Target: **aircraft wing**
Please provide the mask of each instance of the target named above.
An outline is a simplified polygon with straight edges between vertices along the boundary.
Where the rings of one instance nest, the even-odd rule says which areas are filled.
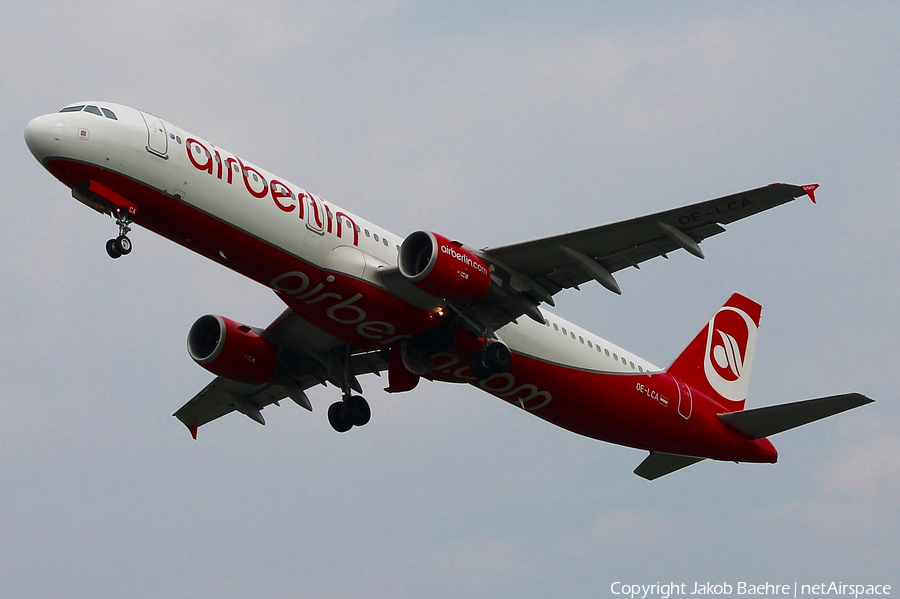
[[[618,286],[610,274],[627,267],[636,267],[644,261],[682,248],[702,259],[703,255],[698,245],[703,239],[726,231],[722,226],[783,204],[805,195],[812,197],[816,185],[802,186],[774,184],[634,219],[525,242],[485,249],[484,253],[519,274],[529,278],[551,296],[561,290],[595,280],[618,293]]]
[[[278,349],[280,361],[278,369],[270,381],[260,385],[241,383],[217,377],[173,415],[186,425],[195,439],[198,427],[233,411],[242,413],[260,424],[266,424],[260,410],[287,398],[312,412],[312,406],[305,392],[310,387],[328,382],[341,386],[344,375],[341,363],[347,347],[326,336],[315,337],[309,324],[290,310],[286,311],[261,334]],[[356,375],[368,373],[378,374],[388,368],[387,356],[381,352],[368,352],[350,355],[351,388],[360,390]]]
[[[775,183],[771,185],[633,219],[529,241],[484,249],[477,253],[492,265],[492,275],[501,290],[459,311],[470,321],[481,324],[488,328],[498,328],[524,314],[543,324],[543,317],[537,307],[542,301],[554,306],[552,296],[564,289],[575,287],[590,281],[596,281],[614,293],[622,293],[612,273],[627,267],[639,268],[641,262],[681,249],[701,258],[705,257],[698,246],[704,239],[723,232],[725,225],[805,196],[815,201],[814,192],[818,185],[801,186]]]
[[[308,388],[320,382],[313,376],[302,377],[300,382],[294,382],[291,389],[284,385],[272,384],[254,385],[230,381],[218,376],[173,415],[185,424],[196,439],[198,427],[236,410],[262,424],[266,423],[260,411],[267,406],[289,397],[303,407],[311,411],[312,407],[304,392]]]

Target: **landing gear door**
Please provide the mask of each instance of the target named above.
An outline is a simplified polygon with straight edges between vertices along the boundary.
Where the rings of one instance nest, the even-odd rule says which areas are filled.
[[[167,152],[168,138],[163,124],[161,120],[154,116],[141,111],[140,113],[144,119],[148,132],[148,141],[146,149],[151,153],[163,158],[167,158]]]

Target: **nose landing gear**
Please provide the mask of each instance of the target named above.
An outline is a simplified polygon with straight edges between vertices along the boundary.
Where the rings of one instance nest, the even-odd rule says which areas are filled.
[[[106,251],[111,258],[115,259],[128,254],[132,251],[132,244],[127,235],[131,231],[130,224],[132,221],[131,217],[127,210],[121,207],[117,207],[112,214],[116,217],[116,223],[119,228],[119,234],[116,238],[108,240],[106,244]]]

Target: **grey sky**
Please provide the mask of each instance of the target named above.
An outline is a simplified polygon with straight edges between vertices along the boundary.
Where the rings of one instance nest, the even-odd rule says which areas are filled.
[[[0,597],[604,597],[612,581],[866,582],[898,585],[900,413],[893,375],[900,369],[898,311],[900,68],[900,10],[895,3],[691,3],[577,3],[257,2],[7,3],[0,11],[1,165],[6,188],[0,223],[0,381]],[[427,228],[481,248],[611,222],[778,181],[821,184],[816,207],[804,199],[738,224],[703,245],[706,261],[682,253],[618,275],[623,297],[595,285],[560,295],[556,312],[662,366],[672,359],[734,290],[765,306],[748,408],[853,390],[868,394],[877,404],[772,438],[781,457],[774,467],[705,462],[650,484],[630,473],[646,454],[574,436],[469,387],[421,384],[412,394],[386,395],[384,378],[362,380],[374,414],[368,426],[339,436],[328,425],[324,408],[339,395],[335,388],[312,390],[313,414],[291,405],[267,408],[265,428],[237,414],[203,427],[197,443],[171,414],[211,378],[187,357],[183,341],[194,319],[211,311],[262,327],[284,308],[272,292],[145,231],[133,232],[134,254],[114,263],[102,248],[115,224],[78,204],[27,152],[21,132],[29,119],[83,99],[106,99],[150,111],[398,233]]]

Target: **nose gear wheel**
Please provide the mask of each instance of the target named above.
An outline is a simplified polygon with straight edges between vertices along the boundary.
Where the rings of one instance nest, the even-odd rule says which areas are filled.
[[[112,214],[116,219],[116,223],[119,228],[119,234],[116,238],[108,240],[106,244],[106,251],[111,258],[115,259],[128,254],[132,251],[132,244],[127,235],[131,230],[130,224],[133,222],[127,211],[121,207],[116,207]]]

